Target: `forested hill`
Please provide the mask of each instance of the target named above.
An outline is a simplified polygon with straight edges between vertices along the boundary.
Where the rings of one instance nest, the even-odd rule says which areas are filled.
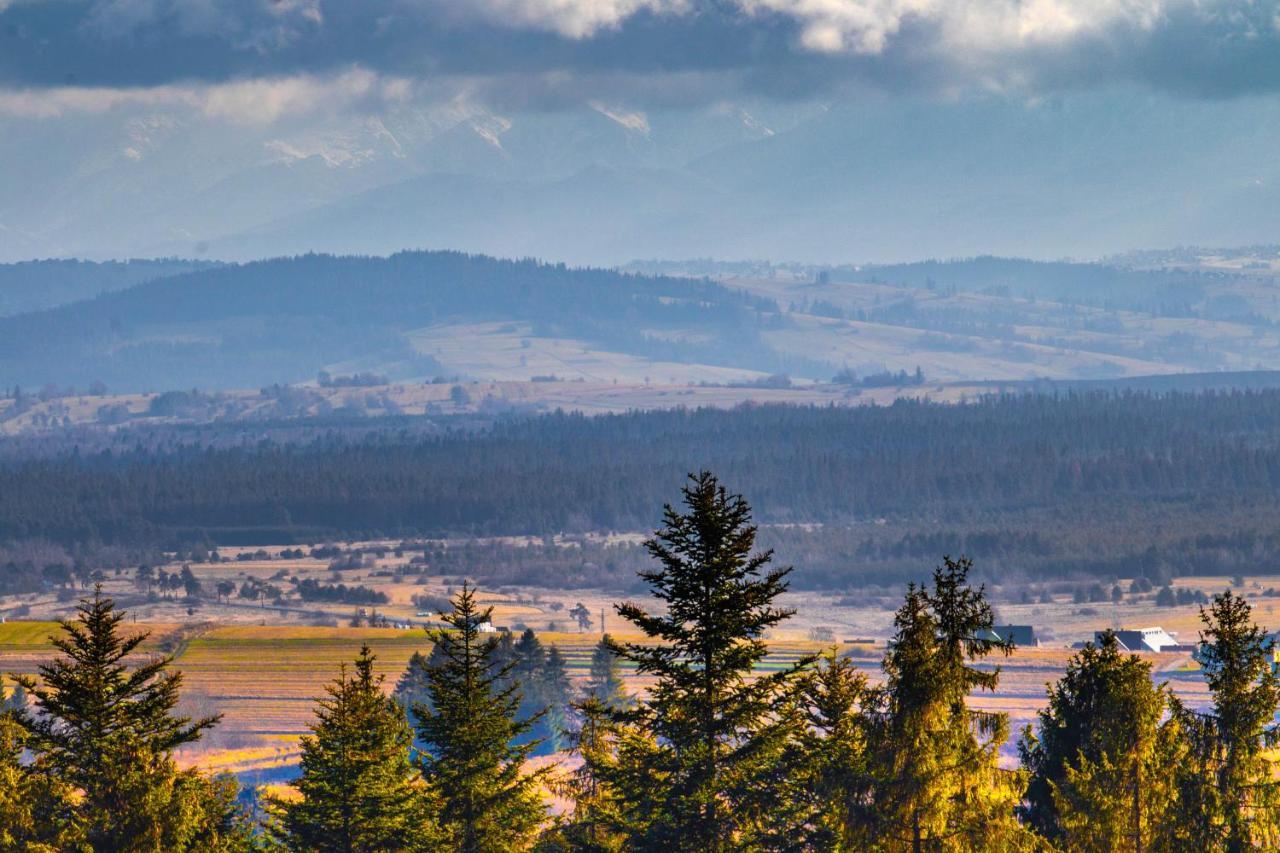
[[[130,287],[143,282],[215,266],[212,262],[181,260],[139,260],[96,262],[77,260],[54,260],[50,259],[0,265],[0,317],[47,309]]]
[[[38,313],[0,319],[0,385],[40,386],[46,383],[84,387],[97,380],[116,390],[248,387],[313,379],[319,370],[335,363],[390,373],[394,378],[431,376],[436,370],[430,354],[416,350],[406,333],[436,324],[515,320],[532,325],[535,333],[609,345],[613,349],[646,355],[660,349],[666,357],[712,357],[731,349],[746,362],[760,352],[753,342],[759,313],[777,311],[772,302],[705,281],[642,276],[448,252],[404,252],[385,258],[314,255],[200,269]],[[662,331],[692,328],[702,331],[702,343],[686,345],[659,338]]]
[[[760,521],[771,525],[822,522],[817,532],[780,526],[773,535],[810,574],[834,583],[854,566],[886,572],[944,550],[972,552],[992,564],[1043,575],[1220,572],[1280,552],[1280,390],[1194,395],[1100,394],[995,398],[958,406],[909,403],[859,409],[758,406],[729,411],[667,411],[589,418],[562,414],[503,424],[479,433],[416,439],[390,431],[353,440],[331,437],[306,444],[65,455],[0,466],[0,540],[45,539],[62,543],[315,542],[323,538],[463,534],[547,534],[563,531],[644,530],[687,472],[707,467],[751,499]]]

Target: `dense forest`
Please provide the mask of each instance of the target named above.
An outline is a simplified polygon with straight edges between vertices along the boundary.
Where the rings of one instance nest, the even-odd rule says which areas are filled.
[[[207,445],[155,439],[129,450],[127,432],[112,451],[67,450],[0,463],[0,549],[41,541],[76,553],[87,547],[175,548],[193,545],[314,543],[345,538],[473,536],[645,530],[669,483],[691,469],[712,465],[753,493],[766,540],[798,568],[797,585],[835,589],[903,580],[929,553],[965,551],[1002,576],[1041,579],[1147,576],[1158,584],[1182,573],[1232,574],[1280,557],[1280,390],[1198,394],[1076,393],[1057,396],[995,396],[956,406],[900,401],[889,407],[817,408],[750,406],[732,410],[667,411],[596,417],[560,414],[432,435],[389,429],[308,433],[308,440]],[[622,550],[565,555],[545,549],[494,560],[492,582],[506,583],[525,573],[536,583],[571,577],[579,581],[629,585],[636,560]],[[23,571],[23,558],[0,560],[10,575]],[[41,567],[26,557],[26,571],[36,577]]]
[[[1227,590],[1202,609],[1198,661],[1208,690],[1204,707],[1189,707],[1153,679],[1151,660],[1124,652],[1110,630],[1074,654],[1034,722],[1017,735],[1018,767],[1001,767],[1000,750],[1012,734],[1007,713],[971,709],[965,699],[1000,687],[999,657],[1016,650],[993,636],[994,613],[966,558],[944,558],[927,583],[906,587],[877,681],[836,648],[764,671],[768,632],[793,614],[777,604],[791,573],[757,548],[749,505],[706,472],[694,475],[645,547],[651,560],[643,576],[650,598],[615,606],[636,639],[625,643],[603,634],[584,683],[571,683],[557,649],[528,632],[517,643],[480,632],[491,615],[464,584],[389,698],[367,645],[318,700],[291,795],[258,789],[238,793],[235,780],[177,768],[173,753],[219,724],[217,715],[195,720],[177,714],[182,680],[172,657],[131,658],[144,636],[124,632],[125,614],[98,591],[63,628],[55,657],[0,701],[0,850],[180,851],[683,851],[1237,851],[1280,847],[1280,792],[1273,749],[1280,692],[1269,640],[1246,601]],[[622,665],[631,666],[652,685],[631,696],[619,676]],[[539,750],[571,759],[557,763],[529,763]]]

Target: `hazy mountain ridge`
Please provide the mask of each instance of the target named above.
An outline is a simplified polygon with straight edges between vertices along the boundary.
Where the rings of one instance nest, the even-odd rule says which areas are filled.
[[[16,128],[0,142],[5,160],[33,164],[0,192],[0,223],[23,238],[0,239],[0,259],[52,256],[192,255],[242,260],[310,250],[385,254],[406,247],[458,248],[495,255],[552,257],[607,266],[638,257],[804,258],[831,263],[993,254],[1038,257],[1099,257],[1141,246],[1234,244],[1270,241],[1280,223],[1280,168],[1268,154],[1280,130],[1280,108],[1263,97],[1202,102],[1117,90],[1037,101],[972,97],[953,102],[915,98],[653,109],[605,102],[553,110],[494,109],[463,101],[432,107],[393,105],[356,117],[302,117],[265,125],[226,126],[147,109],[129,117],[68,116]]]
[[[161,260],[136,260],[96,262],[73,260],[43,260],[0,265],[0,317],[42,310],[94,297],[102,293],[123,290],[138,284],[216,265],[210,262],[173,259]]]
[[[537,326],[529,334],[544,338],[570,338],[620,351],[692,361],[731,349],[737,361],[763,360],[769,369],[767,349],[753,344],[757,313],[777,313],[771,302],[707,282],[626,275],[614,272],[442,252],[411,252],[380,258],[313,255],[205,269],[154,281],[43,312],[0,319],[0,385],[85,385],[101,380],[114,390],[245,387],[312,380],[321,369],[347,364],[351,371],[374,369],[402,377],[428,378],[444,370],[428,352],[418,351],[408,333],[440,324],[472,324],[483,321],[522,321]],[[679,330],[697,328],[703,337],[683,340]],[[659,340],[651,334],[665,329],[672,333]]]
[[[1202,268],[1147,269],[984,257],[868,267],[696,262],[636,264],[641,274],[442,252],[405,252],[387,257],[312,255],[200,268],[41,312],[0,319],[0,387],[107,387],[114,392],[249,388],[314,381],[318,374],[380,376],[380,381],[479,380],[495,382],[569,380],[632,386],[755,382],[773,373],[821,383],[837,377],[854,391],[874,374],[923,374],[928,383],[1103,379],[1172,373],[1280,369],[1280,272],[1264,270],[1252,255]],[[61,269],[77,269],[85,282],[93,270],[185,271],[177,262],[97,267],[66,262],[0,267],[0,281],[26,270],[26,290],[48,300]],[[791,380],[780,377],[768,381],[776,389]]]

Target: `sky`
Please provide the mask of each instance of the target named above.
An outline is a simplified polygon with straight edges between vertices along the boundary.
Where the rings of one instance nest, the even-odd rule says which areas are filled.
[[[1004,251],[1049,256],[1119,250],[1123,241],[1231,240],[1234,224],[1213,215],[1214,205],[1267,207],[1272,198],[1231,196],[1273,181],[1260,151],[1256,174],[1203,175],[1180,196],[1200,213],[1157,228],[1103,229],[1115,239],[1053,236],[1064,224],[1047,220],[1043,232],[1010,239],[1008,218],[991,215],[989,227],[959,234],[945,217],[926,229],[903,225],[843,247],[825,226],[795,224],[796,238],[757,240],[772,208],[788,219],[806,215],[782,189],[790,163],[779,148],[828,164],[848,196],[858,197],[868,176],[844,165],[851,133],[831,126],[869,120],[947,137],[997,108],[997,124],[1015,136],[1048,107],[1086,115],[1053,131],[1073,145],[1098,148],[1097,129],[1136,111],[1141,123],[1115,132],[1117,150],[1094,150],[1095,159],[1124,161],[1144,131],[1191,135],[1164,155],[1172,176],[1237,153],[1212,125],[1223,121],[1235,132],[1255,114],[1270,115],[1280,81],[1280,2],[1273,0],[321,0],[0,0],[0,156],[28,167],[0,173],[0,259],[43,253],[111,255],[204,248],[230,255],[288,251],[305,215],[319,235],[331,236],[319,211],[356,203],[365,193],[435,176],[434,193],[443,175],[497,183],[503,211],[476,208],[476,187],[464,190],[469,224],[450,228],[430,219],[398,239],[466,244],[464,248],[563,254],[600,263],[669,252],[744,255],[757,245],[775,255],[801,253],[845,260],[916,253]],[[596,204],[609,182],[590,175],[609,169],[610,193],[647,212],[642,222],[615,211],[636,236],[595,254],[532,229],[523,241],[486,233],[486,219],[512,229],[508,210],[555,216],[548,182],[574,181],[569,197]],[[653,186],[691,174],[729,203],[759,208],[750,219],[682,224],[683,241],[663,227]],[[886,174],[903,174],[915,208],[937,201],[909,175],[940,159],[941,147],[899,157],[900,145],[862,135],[857,144],[885,159]],[[989,210],[1016,188],[985,195],[981,186],[939,175],[937,186],[953,207],[958,193]],[[1133,209],[1135,193],[1159,191],[1158,175],[1111,198],[1104,191],[1087,202],[1113,217]],[[1023,187],[1039,184],[1038,171],[1088,168],[1086,158],[1048,156],[1024,164]],[[705,160],[723,150],[739,158],[741,172],[727,176]],[[398,248],[358,238],[349,247],[377,251]],[[1272,128],[1264,122],[1251,144],[1265,148]],[[870,198],[881,204],[891,190],[877,183]],[[184,198],[207,208],[200,216],[182,208]],[[609,139],[596,120],[629,137]],[[825,199],[824,215],[845,215]]]

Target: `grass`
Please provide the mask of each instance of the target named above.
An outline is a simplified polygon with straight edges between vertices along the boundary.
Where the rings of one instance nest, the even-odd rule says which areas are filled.
[[[24,649],[34,647],[52,647],[51,636],[59,632],[59,623],[54,621],[12,621],[0,624],[0,649]]]

